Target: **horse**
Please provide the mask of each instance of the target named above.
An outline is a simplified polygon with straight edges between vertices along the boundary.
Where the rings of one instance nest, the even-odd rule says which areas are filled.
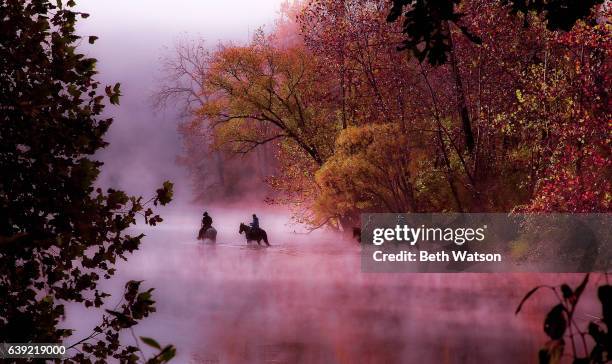
[[[216,241],[217,232],[215,228],[211,226],[207,229],[205,231],[203,226],[199,231],[197,239],[200,240],[205,240],[207,239],[215,243]]]
[[[239,232],[241,235],[244,231],[247,243],[251,241],[257,241],[258,245],[261,245],[259,241],[263,240],[267,246],[271,246],[270,245],[267,238],[267,233],[263,229],[259,228],[260,229],[255,229],[241,222]]]

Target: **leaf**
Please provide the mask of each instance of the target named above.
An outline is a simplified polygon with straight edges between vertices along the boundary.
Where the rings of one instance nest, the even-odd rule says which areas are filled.
[[[140,339],[147,345],[154,348],[161,350],[161,347],[159,343],[155,340],[149,337],[147,337],[141,336]]]
[[[89,36],[88,39],[89,44],[94,44],[94,42],[99,38],[96,36]]]
[[[600,345],[604,345],[605,343],[606,335],[599,325],[594,322],[590,322],[588,326],[588,333],[593,339],[596,343]]]
[[[520,302],[515,312],[515,315],[519,313],[522,308],[523,305],[527,299],[532,296],[535,292],[541,288],[546,288],[544,287],[550,288],[547,286],[539,285],[541,286],[537,286],[530,290],[523,298]]]
[[[598,288],[598,297],[602,305],[602,312],[603,320],[610,330],[611,327],[612,319],[612,285],[603,285]]]
[[[171,201],[172,200],[173,192],[173,184],[169,181],[165,181],[163,184],[162,188],[156,190],[156,197],[154,201],[154,204],[160,203],[161,205],[165,205]]]
[[[539,364],[556,364],[560,363],[563,354],[564,348],[564,340],[560,339],[561,340],[552,340],[546,343],[544,347],[539,351]]]
[[[174,346],[170,345],[167,345],[162,351],[159,355],[159,357],[162,361],[163,362],[167,362],[171,360],[176,354],[176,350]]]
[[[544,331],[551,339],[556,340],[561,340],[567,328],[567,321],[564,315],[565,307],[561,304],[557,304],[547,315],[544,324]]]
[[[561,290],[563,298],[568,299],[570,299],[574,294],[571,288],[566,284],[562,284],[561,286]]]
[[[576,301],[579,299],[585,288],[587,284],[589,279],[590,273],[587,273],[584,278],[583,280],[580,284],[576,289],[575,291]]]

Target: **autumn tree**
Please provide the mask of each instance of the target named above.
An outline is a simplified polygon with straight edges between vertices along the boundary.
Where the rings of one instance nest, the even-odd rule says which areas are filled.
[[[74,33],[76,20],[89,15],[73,10],[74,2],[28,1],[3,1],[0,5],[0,120],[0,268],[0,342],[63,343],[71,348],[66,362],[88,363],[115,360],[133,363],[141,360],[138,344],[124,345],[119,341],[119,333],[132,327],[155,310],[151,289],[141,291],[139,282],[128,282],[122,299],[110,302],[118,308],[106,311],[92,334],[81,339],[73,336],[73,330],[61,326],[66,303],[77,303],[89,307],[101,307],[110,300],[108,294],[99,288],[100,281],[114,276],[116,260],[124,259],[140,246],[143,235],[130,236],[126,230],[135,223],[138,215],[144,216],[145,222],[153,226],[163,220],[147,205],[165,205],[172,199],[172,183],[166,182],[149,201],[112,189],[105,192],[94,186],[102,164],[91,156],[107,144],[103,138],[113,120],[101,117],[106,102],[117,105],[120,95],[119,84],[102,88],[96,77],[96,60],[78,52],[78,44],[84,39]],[[172,346],[161,347],[152,338],[144,341],[159,348],[158,356],[148,359],[150,363],[166,362],[175,354]],[[94,44],[96,36],[84,38]]]
[[[395,122],[403,127],[393,137],[398,140],[432,141],[420,161],[424,170],[445,176],[447,190],[441,196],[449,196],[440,210],[477,211],[507,211],[519,206],[536,206],[545,185],[556,190],[551,196],[573,199],[579,196],[576,188],[566,189],[565,178],[552,177],[564,169],[550,168],[551,156],[566,151],[569,138],[561,142],[580,118],[573,117],[577,112],[568,105],[583,103],[582,110],[607,110],[605,67],[589,67],[589,78],[599,82],[583,89],[600,90],[594,97],[579,97],[585,93],[578,86],[572,64],[590,62],[591,57],[579,58],[576,54],[589,55],[590,49],[585,37],[573,44],[582,44],[581,50],[559,45],[557,38],[584,33],[583,27],[601,35],[606,25],[594,19],[606,19],[602,13],[595,13],[584,22],[579,21],[571,34],[551,30],[548,16],[529,15],[529,27],[524,27],[524,20],[502,4],[483,1],[466,1],[457,6],[462,15],[451,23],[447,34],[453,42],[447,50],[450,59],[444,65],[431,66],[421,59],[393,57],[395,48],[402,41],[393,25],[385,27],[381,14],[388,13],[383,2],[358,0],[338,2],[320,0],[307,4],[300,20],[307,46],[318,56],[326,60],[325,66],[336,70],[338,84],[349,80],[343,104],[351,105],[348,124]],[[590,197],[599,196],[598,208],[591,206],[587,211],[607,210],[610,206],[605,197],[609,146],[595,136],[607,136],[604,112],[598,111],[599,119],[587,129],[592,142],[586,148],[599,157],[583,166],[593,166],[589,179],[598,182],[582,187]],[[320,175],[334,181],[334,187],[320,194],[319,208],[328,207],[332,215],[338,200],[356,196],[337,186],[350,187],[351,174],[343,185],[332,174],[343,175],[335,156],[329,159],[337,164]],[[540,94],[529,100],[533,108],[525,112],[524,88]],[[576,171],[577,157],[560,157],[552,161],[565,160],[570,171]],[[384,188],[380,178],[372,178],[368,188]],[[402,113],[378,105],[392,105],[401,100]],[[600,49],[609,49],[601,37],[594,36],[590,42],[597,41]],[[570,204],[556,203],[554,209],[567,211]],[[556,87],[545,87],[541,82],[551,83],[565,80]],[[605,51],[599,50],[599,59],[605,59]],[[360,203],[352,206],[354,210],[367,205]],[[336,213],[346,211],[338,206]],[[378,104],[367,103],[379,99]],[[575,178],[570,185],[577,186]],[[543,95],[542,90],[552,91]]]
[[[515,114],[510,117],[514,125],[519,124],[524,129],[537,130],[541,145],[532,147],[545,156],[545,163],[538,168],[539,177],[533,187],[534,197],[526,208],[532,211],[607,212],[612,209],[611,181],[612,171],[612,147],[610,137],[610,123],[611,117],[609,100],[611,67],[609,60],[612,53],[611,28],[609,22],[597,22],[592,17],[589,22],[578,22],[570,33],[553,34],[549,43],[550,49],[557,52],[558,58],[536,64],[524,71],[525,85],[516,91],[519,104]],[[601,16],[609,19],[610,13],[609,7]]]
[[[609,80],[606,76],[610,45],[602,35],[609,31],[609,24],[606,20],[610,8],[598,6],[603,0],[577,2],[547,1],[507,1],[497,2],[475,1],[436,2],[424,1],[394,1],[388,21],[400,20],[405,38],[400,49],[406,49],[421,62],[426,60],[434,66],[449,63],[466,85],[457,89],[465,92],[476,135],[480,136],[472,160],[472,181],[482,184],[476,188],[479,197],[500,172],[514,180],[522,198],[512,198],[511,193],[498,194],[512,204],[496,203],[500,207],[522,206],[532,210],[561,211],[609,211],[611,197],[607,194],[610,169],[610,144],[603,135],[609,134],[609,111],[608,100]],[[532,201],[526,204],[525,197]]]
[[[463,193],[474,193],[475,188],[459,164],[466,165],[463,144],[456,138],[461,135],[452,122],[461,103],[447,101],[457,99],[454,82],[450,84],[444,78],[451,71],[446,69],[432,70],[410,59],[395,49],[401,40],[401,33],[397,25],[388,23],[385,15],[389,10],[388,2],[378,1],[350,0],[341,2],[319,1],[308,3],[300,17],[301,29],[306,45],[319,57],[325,60],[324,65],[329,69],[328,73],[336,76],[336,82],[341,85],[338,109],[348,125],[364,125],[372,123],[397,123],[400,127],[396,139],[408,137],[411,141],[421,143],[434,140],[428,153],[429,160],[420,160],[445,174],[453,198],[446,203],[448,208],[462,210],[467,203],[460,201]]]
[[[364,211],[373,212],[413,212],[444,211],[450,198],[442,173],[435,173],[435,168],[428,164],[429,145],[419,138],[418,134],[412,135],[403,133],[399,124],[393,123],[364,125],[360,127],[349,127],[341,132],[336,141],[335,154],[316,172],[316,180],[321,192],[314,206],[315,211],[320,215],[320,220],[332,218],[349,222],[354,225],[359,224],[359,214]]]
[[[506,3],[477,0],[449,2],[414,2],[404,8],[383,0],[307,1],[297,13],[297,27],[292,24],[283,25],[280,40],[275,30],[245,46],[228,45],[210,53],[199,94],[208,100],[197,114],[210,123],[215,146],[237,156],[273,144],[277,164],[269,182],[286,197],[283,201],[303,209],[298,219],[316,226],[326,223],[337,227],[355,224],[360,213],[375,211],[425,212],[430,211],[480,212],[522,210],[608,211],[610,207],[609,182],[609,83],[607,58],[610,47],[607,37],[606,8],[587,5],[587,16],[582,11],[563,20],[554,14],[555,1],[542,8],[514,8]],[[408,16],[405,23],[388,21],[389,13]],[[407,32],[418,31],[420,35],[406,43]],[[186,130],[196,131],[205,124],[199,121]],[[401,45],[410,47],[411,52],[397,51]]]
[[[204,67],[203,82],[197,93],[204,101],[191,120],[182,127],[193,134],[209,132],[214,149],[237,155],[248,154],[259,148],[270,146],[278,158],[281,174],[268,176],[270,184],[274,189],[285,191],[287,195],[302,196],[314,193],[313,174],[333,152],[334,140],[341,123],[333,114],[333,95],[329,90],[328,82],[318,62],[301,45],[275,46],[273,38],[260,32],[256,35],[251,43],[245,46],[223,45],[203,57]],[[247,168],[249,164],[238,162],[238,168]]]

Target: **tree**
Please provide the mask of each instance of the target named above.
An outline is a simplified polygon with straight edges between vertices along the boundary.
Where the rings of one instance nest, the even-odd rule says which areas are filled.
[[[450,196],[445,196],[446,190],[442,179],[439,174],[436,179],[422,172],[422,168],[427,162],[428,149],[426,143],[419,139],[423,135],[415,134],[404,134],[397,123],[365,125],[361,127],[350,127],[342,131],[336,141],[335,154],[316,172],[316,181],[321,190],[313,207],[319,215],[319,220],[332,217],[336,219],[344,218],[354,225],[359,224],[359,214],[363,212],[413,212],[436,211],[443,209]]]
[[[165,109],[169,106],[174,106],[179,112],[179,132],[183,138],[184,153],[177,158],[178,162],[189,171],[195,201],[208,203],[221,201],[227,202],[233,199],[243,200],[247,194],[269,193],[270,190],[264,181],[264,176],[271,170],[273,162],[272,149],[270,145],[259,148],[252,153],[242,154],[238,159],[229,151],[217,148],[211,143],[212,139],[208,122],[198,111],[207,103],[207,97],[200,88],[205,84],[211,53],[203,39],[188,40],[184,39],[177,42],[171,52],[165,56],[162,63],[163,75],[153,102],[157,107]]]
[[[154,225],[162,221],[147,204],[164,205],[172,199],[172,183],[166,182],[148,202],[112,188],[105,192],[94,186],[102,164],[90,156],[107,145],[103,138],[113,119],[100,118],[106,101],[118,105],[120,94],[119,84],[100,90],[100,83],[96,79],[96,60],[77,52],[81,37],[75,34],[75,24],[78,17],[85,18],[89,15],[72,10],[74,1],[52,3],[44,0],[23,1],[9,0],[0,3],[0,32],[3,36],[0,45],[0,180],[0,342],[19,342],[68,343],[72,330],[58,327],[65,314],[65,302],[76,302],[88,307],[102,307],[109,295],[98,288],[100,280],[109,278],[115,273],[114,263],[138,248],[144,235],[132,236],[125,233],[141,214],[147,224]],[[103,362],[112,357],[125,362],[135,362],[139,359],[137,346],[121,346],[118,331],[130,328],[153,311],[152,289],[139,291],[140,283],[131,281],[127,284],[124,296],[117,309],[108,311],[91,335],[73,345],[80,352],[66,362]],[[148,362],[155,363],[165,362],[173,356],[174,347],[160,348],[160,353]],[[91,35],[87,40],[93,44],[97,37]]]
[[[534,186],[534,199],[525,208],[530,211],[609,212],[612,208],[611,182],[612,168],[609,97],[611,65],[608,60],[612,54],[612,41],[609,36],[611,25],[605,22],[597,23],[593,21],[590,25],[584,22],[576,24],[571,33],[556,34],[552,40],[553,46],[561,50],[561,55],[555,63],[535,65],[526,71],[525,79],[529,80],[517,93],[520,103],[512,119],[531,129],[538,129],[540,139],[546,142],[537,147],[547,156],[545,165],[541,166],[541,177]],[[601,15],[608,19],[611,13],[609,8]],[[544,128],[541,120],[547,121]],[[532,75],[544,75],[539,78]]]
[[[411,51],[421,62],[426,58],[431,65],[440,65],[446,63],[452,50],[452,44],[451,25],[456,25],[472,42],[481,43],[481,39],[472,33],[461,21],[464,15],[458,8],[462,0],[393,0],[393,5],[388,15],[388,21],[393,22],[403,18],[402,26],[405,39],[399,49]],[[543,13],[548,29],[552,31],[561,30],[569,31],[578,20],[587,18],[591,14],[591,10],[595,5],[602,4],[604,0],[589,0],[579,1],[557,0],[538,1],[524,0],[501,0],[500,4],[509,4],[509,9],[513,14],[522,13],[524,27],[528,26],[528,16],[532,11],[539,15]]]
[[[281,197],[274,199],[302,209],[296,220],[314,225],[346,226],[356,223],[356,216],[361,212],[412,211],[506,212],[514,210],[561,211],[609,211],[610,148],[608,139],[609,39],[609,24],[604,22],[610,10],[596,6],[589,17],[577,21],[569,33],[551,30],[547,12],[529,15],[529,27],[503,3],[479,0],[448,2],[419,2],[424,6],[440,6],[458,17],[442,22],[448,39],[449,62],[433,65],[396,50],[404,39],[401,24],[386,21],[392,4],[383,0],[319,0],[305,3],[297,18],[299,27],[285,26],[280,41],[274,31],[267,37],[261,35],[248,45],[222,47],[210,54],[199,93],[207,100],[197,115],[212,125],[215,145],[230,154],[248,153],[268,144],[274,146],[276,165],[268,180]],[[205,123],[200,120],[185,130],[187,135],[197,135]]]
[[[184,125],[184,134],[205,135],[202,130],[210,132],[214,149],[237,155],[247,155],[257,148],[271,145],[278,156],[281,174],[277,178],[270,176],[270,186],[291,195],[293,190],[303,198],[315,188],[312,184],[314,172],[332,154],[335,136],[340,128],[340,122],[333,115],[329,83],[319,63],[301,45],[275,46],[273,39],[259,32],[250,44],[245,46],[225,45],[212,52],[203,59],[203,81],[198,93],[204,101],[191,120]],[[248,168],[248,164],[243,161],[238,163],[239,168]]]

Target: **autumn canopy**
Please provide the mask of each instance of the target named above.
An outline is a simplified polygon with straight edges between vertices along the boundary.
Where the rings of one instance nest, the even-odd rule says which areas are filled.
[[[357,224],[361,212],[519,211],[610,212],[610,53],[612,49],[608,7],[592,2],[569,20],[547,9],[517,7],[518,2],[471,0],[450,2],[447,16],[430,8],[406,7],[403,1],[320,0],[286,4],[271,32],[258,31],[248,44],[223,44],[215,48],[201,41],[179,43],[173,56],[166,59],[167,76],[159,100],[181,99],[189,116],[181,127],[187,152],[181,161],[189,167],[201,199],[231,194],[249,187],[252,175],[266,181],[271,201],[293,206],[297,219],[318,226],[325,224],[338,227]],[[436,14],[424,31],[416,13]]]

